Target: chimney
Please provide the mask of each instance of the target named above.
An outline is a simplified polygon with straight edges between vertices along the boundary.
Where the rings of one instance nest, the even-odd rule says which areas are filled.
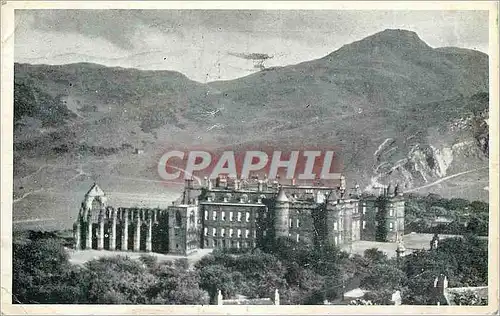
[[[240,188],[239,183],[240,185],[240,181],[236,178],[235,177],[234,184],[234,190],[239,190]]]
[[[291,180],[291,185],[294,186],[296,185],[296,180],[297,179],[293,178]]]
[[[280,305],[280,298],[278,289],[275,289],[274,301],[274,305]]]
[[[340,180],[340,185],[342,191],[342,189],[345,190],[346,188],[346,179],[344,175],[341,175]]]
[[[208,190],[212,190],[213,188],[213,186],[212,179],[208,179]]]
[[[262,180],[258,180],[258,190],[259,192],[263,191],[263,182]]]

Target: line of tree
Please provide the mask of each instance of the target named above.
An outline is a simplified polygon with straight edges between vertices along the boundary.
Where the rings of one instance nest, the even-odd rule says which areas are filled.
[[[481,201],[475,201],[471,202],[467,200],[459,198],[446,199],[434,194],[430,194],[426,196],[409,196],[405,208],[405,233],[415,232],[420,233],[428,233],[451,234],[456,235],[471,234],[481,236],[487,236],[489,227],[489,204]],[[434,222],[436,218],[444,218],[449,220],[449,223],[441,224],[437,224]]]
[[[488,267],[487,242],[472,236],[440,240],[437,250],[421,250],[408,255],[399,262],[376,249],[367,249],[363,255],[350,255],[334,247],[324,245],[315,247],[285,238],[278,239],[261,250],[257,249],[241,254],[233,254],[218,250],[203,258],[191,268],[185,259],[173,262],[160,262],[153,256],[144,256],[137,260],[121,256],[94,259],[82,265],[70,264],[63,240],[54,235],[38,234],[22,240],[15,240],[13,251],[13,302],[49,304],[58,303],[105,304],[212,304],[219,289],[225,297],[244,295],[250,298],[272,298],[276,288],[281,292],[281,304],[323,304],[324,300],[336,303],[341,303],[345,291],[358,287],[369,291],[363,299],[373,304],[391,304],[391,295],[397,290],[401,291],[404,304],[434,304],[433,285],[436,276],[444,274],[448,277],[450,287],[487,285]],[[484,304],[484,300],[476,300],[474,304]]]

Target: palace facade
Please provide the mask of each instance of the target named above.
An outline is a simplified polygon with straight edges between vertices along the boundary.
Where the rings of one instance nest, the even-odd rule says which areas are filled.
[[[357,186],[347,192],[345,178],[341,177],[338,187],[314,185],[281,184],[277,181],[253,179],[247,180],[221,178],[204,180],[202,185],[195,186],[192,180],[187,180],[181,200],[166,207],[124,207],[108,205],[107,195],[95,183],[86,195],[74,226],[75,249],[100,249],[187,255],[201,248],[232,248],[247,249],[260,247],[274,238],[284,237],[299,242],[314,244],[346,245],[358,240],[371,240],[395,242],[403,235],[405,202],[398,189],[385,188],[378,196],[360,194]]]

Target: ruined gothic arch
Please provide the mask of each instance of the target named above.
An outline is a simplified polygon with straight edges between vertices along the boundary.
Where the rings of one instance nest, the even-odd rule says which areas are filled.
[[[108,209],[107,204],[107,200],[105,196],[87,196],[82,204],[82,218],[86,219],[90,217],[92,220],[96,220],[100,216],[102,211],[106,213]]]

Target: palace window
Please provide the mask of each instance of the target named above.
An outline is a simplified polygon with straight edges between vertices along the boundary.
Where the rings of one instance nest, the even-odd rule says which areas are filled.
[[[241,245],[240,241],[237,241],[236,246],[238,249],[242,246]]]
[[[298,219],[296,219],[296,225],[298,229],[300,226],[300,220]]]
[[[242,216],[241,212],[238,212],[237,217],[237,221],[240,222],[241,222],[241,218]]]
[[[224,211],[222,211],[221,214],[221,220],[224,221],[226,220],[226,214],[225,216],[226,212]]]
[[[245,231],[245,238],[249,238],[249,234],[250,232],[247,228]]]
[[[238,229],[238,238],[241,238],[242,236],[241,229]]]
[[[213,211],[212,217],[213,221],[216,221],[217,219],[217,211]]]
[[[334,239],[334,244],[337,245],[338,243],[338,238],[336,235]]]
[[[363,206],[363,210],[362,211],[364,216],[366,213],[366,206]]]
[[[250,220],[250,212],[246,212],[246,222],[249,222]]]
[[[229,221],[231,221],[232,222],[234,218],[233,217],[233,213],[231,210],[229,213]]]
[[[291,219],[289,219],[289,227],[292,228],[293,228],[293,220]]]
[[[249,202],[249,199],[247,194],[243,194],[241,197],[241,202],[245,203]]]
[[[209,217],[208,213],[209,212],[205,210],[204,213],[204,219],[207,220],[208,220],[208,215]]]
[[[176,218],[175,216],[176,222],[176,226],[178,227],[182,226],[182,217],[180,212],[178,210],[176,213]]]
[[[229,232],[230,236],[230,237],[234,237],[234,232],[232,228],[231,228]]]
[[[298,233],[296,236],[296,242],[299,242],[300,238],[300,236]]]
[[[253,238],[256,238],[256,230],[253,230]]]
[[[362,224],[363,227],[361,228],[366,229],[366,221],[363,221]]]
[[[221,228],[221,236],[224,237],[225,237],[225,228]]]
[[[394,228],[394,225],[391,221],[389,224],[389,228],[392,232]]]
[[[391,208],[389,211],[389,216],[392,217],[394,216],[394,210]]]
[[[206,226],[204,229],[204,235],[207,236],[208,236],[208,229]]]
[[[338,230],[338,221],[335,221],[334,224],[334,228],[332,229],[337,230]]]
[[[216,228],[213,228],[212,231],[212,235],[215,237],[217,235],[217,231]]]

